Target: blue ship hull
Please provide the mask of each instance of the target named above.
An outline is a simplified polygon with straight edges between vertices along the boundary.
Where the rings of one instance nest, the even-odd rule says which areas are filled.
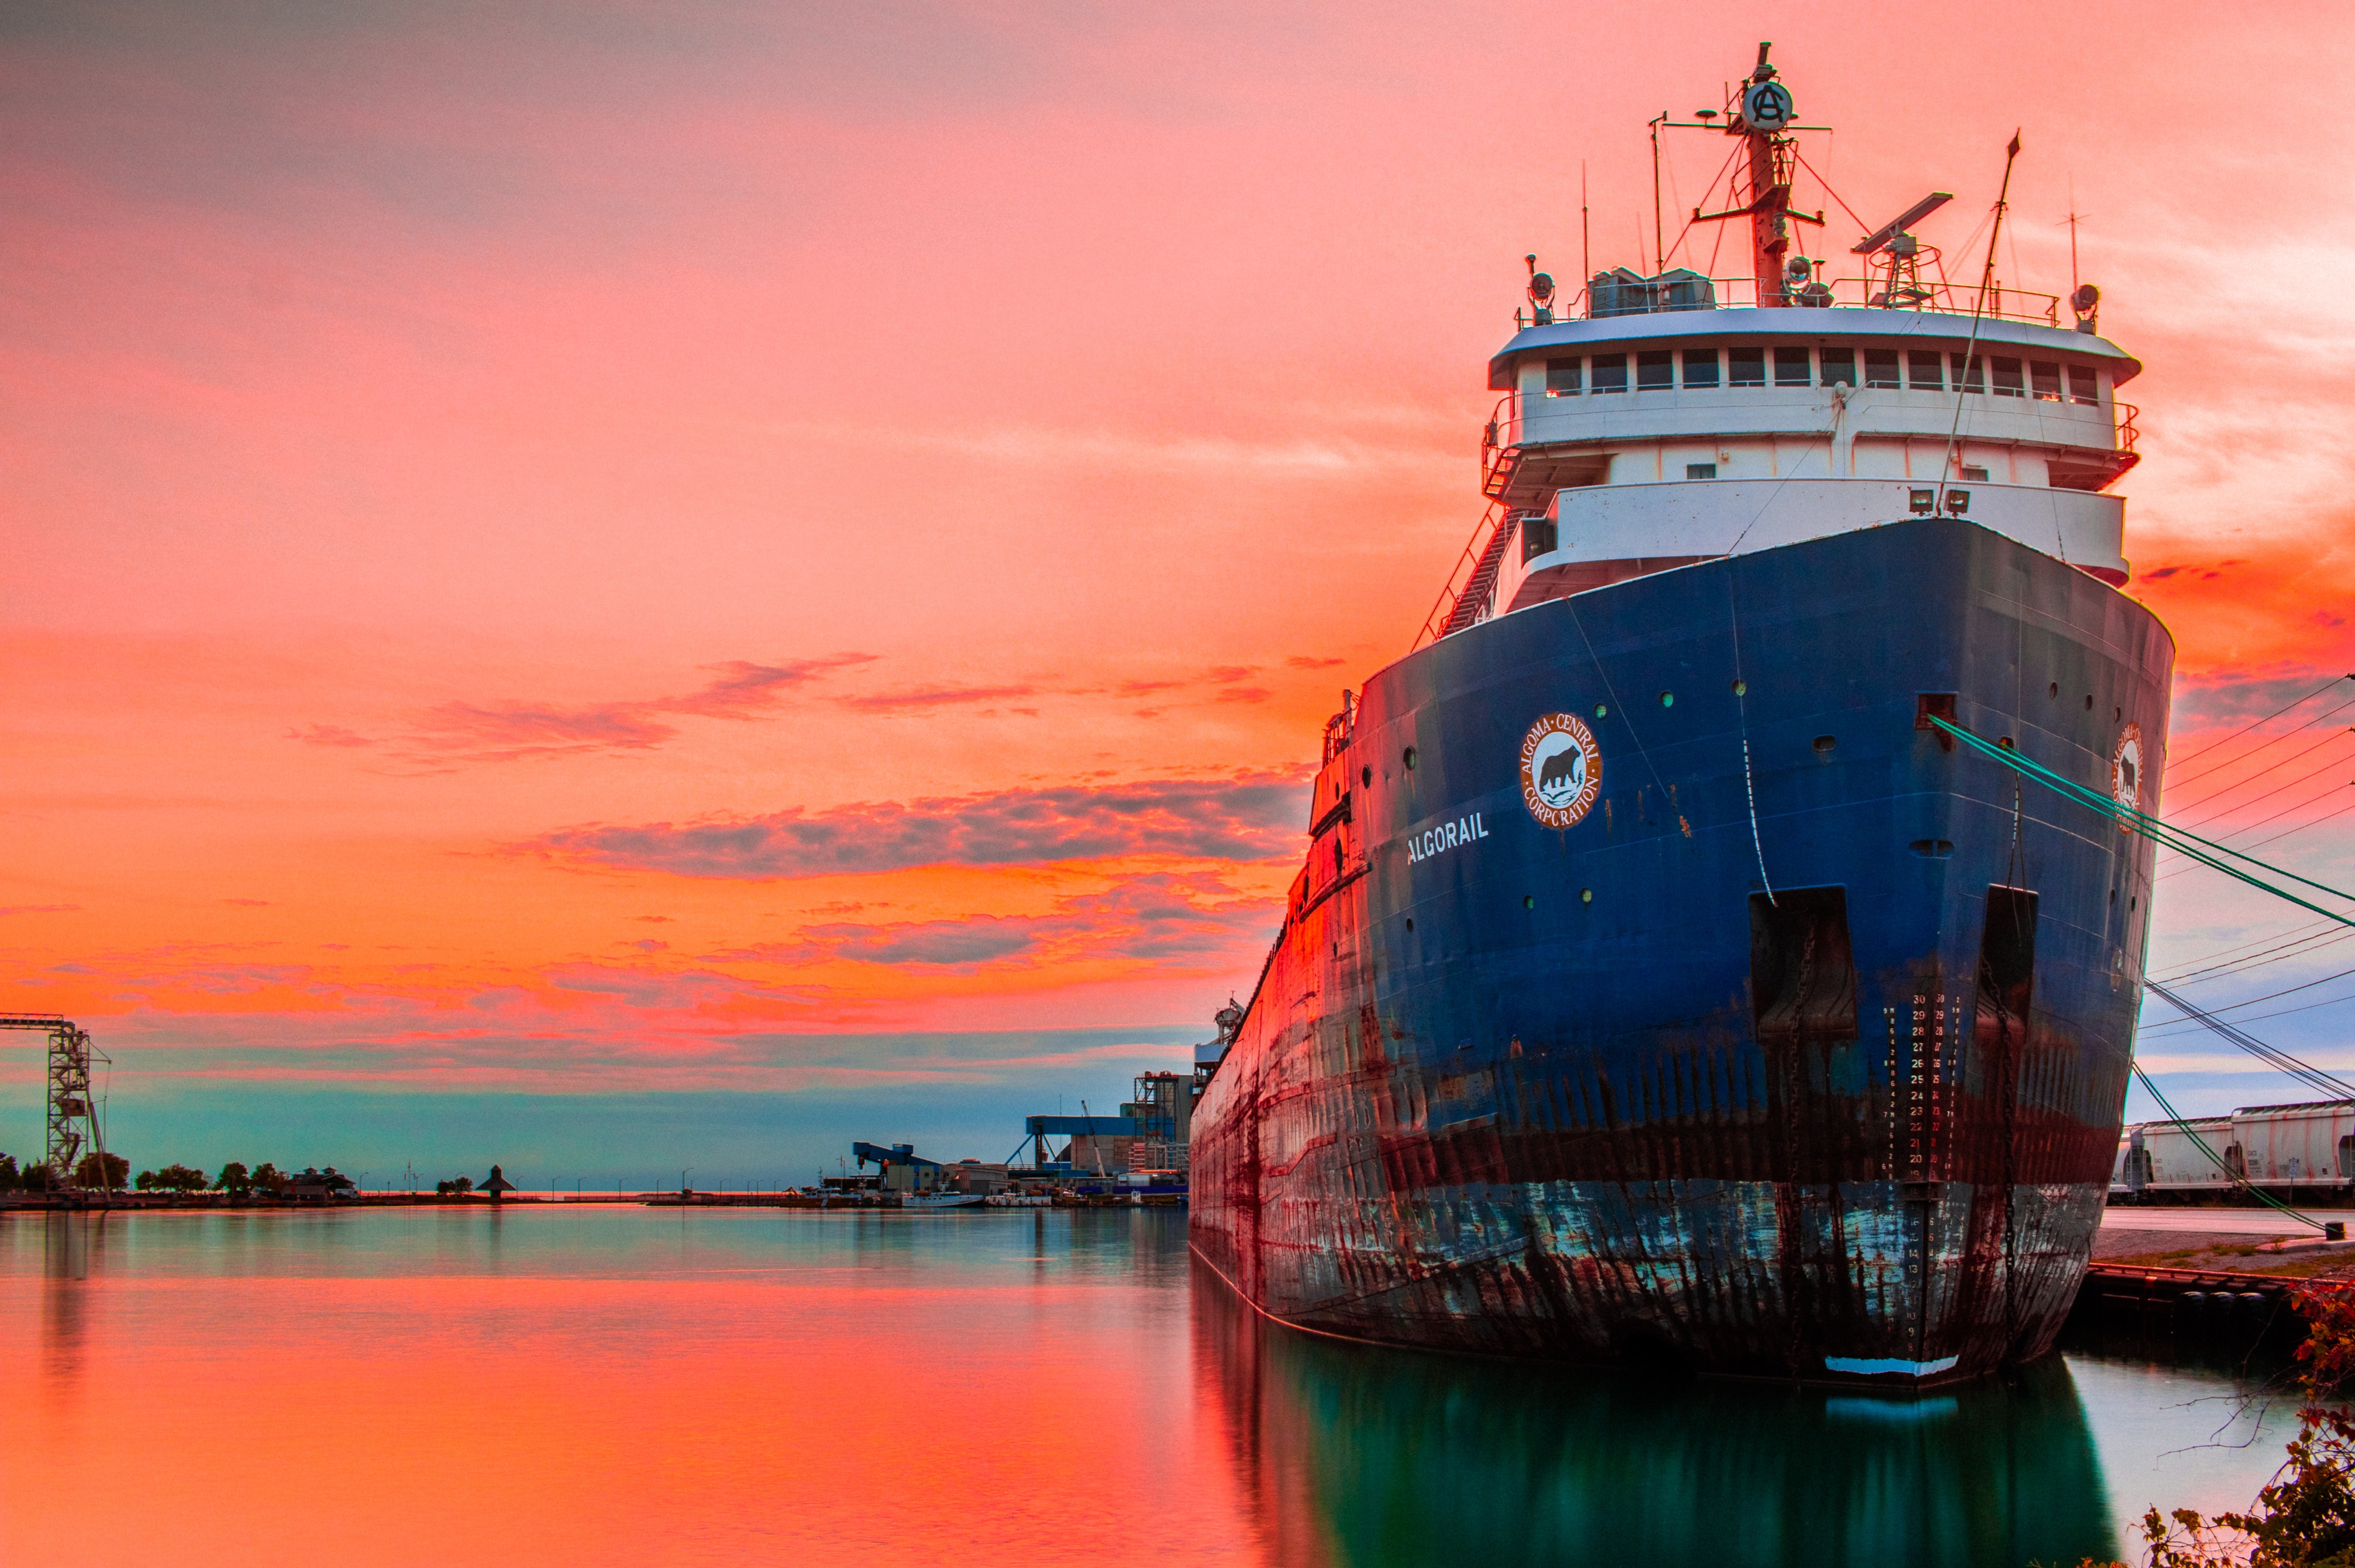
[[[1946,739],[1927,719],[1937,713],[2089,786],[2112,788],[2135,725],[2152,765],[2125,773],[2126,794],[2153,807],[2174,650],[2149,612],[2067,564],[1955,518],[1923,518],[1651,575],[1494,619],[1423,649],[1377,675],[1317,781],[1316,836],[1266,971],[1194,1116],[1191,1234],[1199,1255],[1263,1311],[1298,1326],[1375,1340],[1572,1360],[1668,1356],[1704,1371],[1909,1382],[1971,1375],[2047,1350],[2074,1297],[2103,1204],[2123,1109],[2150,905],[2151,847]],[[1569,762],[1525,763],[1537,738],[1569,715],[1587,728],[1593,782],[1563,827]]]

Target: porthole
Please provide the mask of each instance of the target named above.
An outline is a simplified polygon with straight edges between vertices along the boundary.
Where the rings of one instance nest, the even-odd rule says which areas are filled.
[[[1594,710],[1596,720],[1602,720],[1607,717],[1607,705],[1598,704]]]
[[[1732,684],[1731,688],[1732,694],[1739,698],[1746,696],[1746,681],[1737,678]]]
[[[1672,691],[1664,690],[1659,693],[1659,702],[1664,709],[1673,707],[1675,699]]]
[[[1522,901],[1525,910],[1534,910],[1534,895],[1525,895]]]
[[[1820,735],[1813,739],[1812,747],[1817,754],[1828,755],[1835,750],[1837,745],[1836,737],[1829,735]]]
[[[2089,693],[2084,699],[2084,707],[2087,711],[2093,711],[2094,705],[2094,698]]]
[[[1405,921],[1405,929],[1408,933],[1412,933],[1414,929],[1414,923],[1412,917],[1408,917]]]
[[[1369,765],[1361,768],[1361,785],[1369,788],[1372,781],[1372,773]]]
[[[2059,688],[2057,681],[2049,684],[2049,698],[2057,699]]]
[[[1404,768],[1409,771],[1413,771],[1417,763],[1417,749],[1410,745],[1403,751],[1402,761]]]
[[[1593,898],[1593,893],[1592,888],[1585,888],[1581,890],[1581,902],[1586,904],[1592,904]]]
[[[2016,751],[2016,745],[2012,737],[2007,736],[2000,736],[1998,742],[1999,748],[2008,751]]]

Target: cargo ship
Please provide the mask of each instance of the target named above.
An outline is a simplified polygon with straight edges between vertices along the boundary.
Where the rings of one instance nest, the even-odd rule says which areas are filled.
[[[1837,223],[1795,197],[1806,167],[1789,87],[1764,47],[1723,108],[1654,127],[1719,137],[1730,155],[1717,221],[1750,241],[1744,277],[1668,267],[1599,271],[1567,302],[1529,257],[1527,298],[1487,369],[1498,403],[1483,444],[1484,518],[1412,652],[1368,678],[1327,724],[1308,815],[1309,847],[1255,989],[1225,1013],[1193,1121],[1190,1236],[1197,1256],[1254,1307],[1292,1326],[1359,1339],[1518,1357],[1672,1362],[1703,1372],[1911,1387],[1983,1373],[2049,1350],[2076,1293],[2116,1157],[2151,908],[2152,846],[1956,741],[1958,729],[2147,811],[2157,808],[2174,656],[2168,630],[2125,593],[2124,501],[2112,488],[2136,462],[2134,410],[2115,394],[2141,366],[2097,331],[2098,291],[2029,293],[1958,258],[1959,283],[1914,229],[1949,197],[1934,194],[1830,262],[1806,252]]]

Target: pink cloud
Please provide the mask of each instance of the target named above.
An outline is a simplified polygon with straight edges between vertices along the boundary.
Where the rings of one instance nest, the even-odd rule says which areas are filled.
[[[803,964],[828,960],[972,972],[986,967],[1039,968],[1124,958],[1169,966],[1250,963],[1264,944],[1281,905],[1277,901],[1237,893],[1215,876],[1202,873],[1149,873],[1125,879],[1103,891],[1058,899],[1051,913],[1031,916],[975,915],[955,919],[871,923],[835,923],[805,927],[790,941],[707,955],[706,963]]]
[[[1264,859],[1295,851],[1303,832],[1303,785],[1288,774],[1258,772],[1223,780],[1163,780],[1118,784],[1017,788],[986,795],[857,804],[812,812],[797,807],[762,816],[633,826],[592,826],[558,830],[527,846],[558,856],[697,877],[770,879],[884,870],[932,864],[996,865],[1160,854],[1229,860]]]
[[[772,718],[794,691],[836,672],[872,663],[877,656],[851,653],[769,664],[737,659],[704,667],[714,677],[695,690],[677,696],[570,705],[510,700],[491,702],[450,700],[429,709],[399,744],[412,762],[496,763],[581,753],[645,751],[662,746],[680,733],[668,718],[691,717],[746,720]],[[371,742],[336,726],[314,725],[290,735],[309,744],[365,745]]]
[[[837,699],[844,707],[861,711],[925,710],[945,707],[989,702],[1036,695],[1038,688],[1031,685],[984,686],[943,685],[893,692],[869,694]]]
[[[313,746],[346,748],[369,746],[376,743],[370,739],[345,727],[315,723],[287,731],[287,738]]]

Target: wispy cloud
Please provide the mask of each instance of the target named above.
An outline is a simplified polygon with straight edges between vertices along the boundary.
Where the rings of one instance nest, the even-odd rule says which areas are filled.
[[[1159,854],[1222,860],[1255,860],[1293,851],[1303,830],[1304,785],[1288,773],[1252,773],[1217,780],[1179,780],[1017,789],[987,795],[854,804],[812,812],[797,807],[762,816],[633,826],[583,826],[547,834],[528,847],[562,857],[695,877],[773,879],[878,871],[932,864],[995,865]]]
[[[288,731],[287,738],[308,745],[336,748],[368,747],[376,743],[372,739],[341,726],[314,723]]]
[[[1026,916],[976,915],[955,919],[880,923],[833,923],[805,927],[791,940],[705,955],[706,963],[803,965],[831,961],[973,971],[987,966],[1077,966],[1114,959],[1167,966],[1248,964],[1275,919],[1276,902],[1260,895],[1238,893],[1212,874],[1157,872],[1125,878],[1104,891],[1058,899],[1050,913]]]
[[[920,711],[947,707],[1006,701],[1037,695],[1039,688],[1029,685],[991,686],[964,686],[945,684],[891,692],[863,694],[837,699],[843,706],[860,711]]]
[[[731,660],[703,667],[712,678],[685,694],[653,699],[568,704],[520,700],[450,700],[426,710],[407,733],[382,742],[392,753],[410,762],[437,763],[496,763],[580,753],[645,751],[660,746],[679,733],[672,718],[691,717],[743,721],[773,717],[790,694],[837,671],[875,662],[876,655],[850,653],[773,663]],[[314,723],[287,732],[290,739],[318,747],[369,747],[380,742],[340,726]]]

